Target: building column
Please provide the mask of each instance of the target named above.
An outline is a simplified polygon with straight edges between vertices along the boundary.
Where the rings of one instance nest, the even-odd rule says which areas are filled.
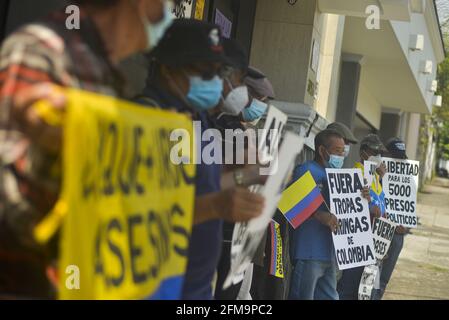
[[[343,53],[342,56],[342,62],[340,74],[340,83],[337,104],[336,121],[346,124],[349,128],[354,129],[354,120],[356,113],[360,79],[363,60],[363,56],[354,54]]]

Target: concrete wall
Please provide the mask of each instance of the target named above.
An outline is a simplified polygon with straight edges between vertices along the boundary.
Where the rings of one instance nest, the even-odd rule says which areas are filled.
[[[312,42],[312,37],[318,33],[314,23],[316,14],[316,0],[305,0],[299,1],[293,6],[287,3],[287,1],[277,2],[270,0],[259,0],[257,6],[250,59],[250,63],[264,71],[273,84],[278,100],[293,102],[310,103],[310,97],[306,97],[306,92],[309,76],[309,71]]]

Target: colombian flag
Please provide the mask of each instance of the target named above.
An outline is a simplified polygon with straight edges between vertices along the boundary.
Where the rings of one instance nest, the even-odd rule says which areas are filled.
[[[292,184],[282,193],[282,197],[278,205],[279,210],[281,211],[289,222],[295,229],[314,213],[324,201],[320,191],[310,172],[308,170],[305,174]]]

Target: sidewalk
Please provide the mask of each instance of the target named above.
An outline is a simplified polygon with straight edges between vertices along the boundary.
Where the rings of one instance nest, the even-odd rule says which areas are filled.
[[[449,299],[449,179],[436,178],[431,185],[426,185],[422,193],[418,194],[418,215],[420,224],[417,230],[412,228],[412,234],[406,236],[402,252],[384,296],[384,300],[411,299]]]

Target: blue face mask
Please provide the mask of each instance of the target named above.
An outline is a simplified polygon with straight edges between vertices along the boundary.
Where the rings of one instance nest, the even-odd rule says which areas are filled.
[[[343,166],[345,158],[346,157],[342,156],[331,154],[326,150],[326,152],[329,156],[329,160],[326,161],[327,164],[326,167],[336,169],[341,169]]]
[[[253,99],[250,105],[242,110],[242,116],[244,121],[249,122],[253,121],[262,117],[263,113],[264,114],[268,107],[265,103],[259,100],[255,99]]]
[[[223,81],[220,77],[216,76],[210,80],[204,80],[200,77],[196,76],[190,76],[189,79],[190,84],[190,88],[186,98],[190,105],[194,108],[199,111],[210,109],[218,105],[222,94],[223,86]]]
[[[339,169],[341,169],[343,166],[345,157],[331,154],[329,160],[328,159],[328,164],[330,168]]]

